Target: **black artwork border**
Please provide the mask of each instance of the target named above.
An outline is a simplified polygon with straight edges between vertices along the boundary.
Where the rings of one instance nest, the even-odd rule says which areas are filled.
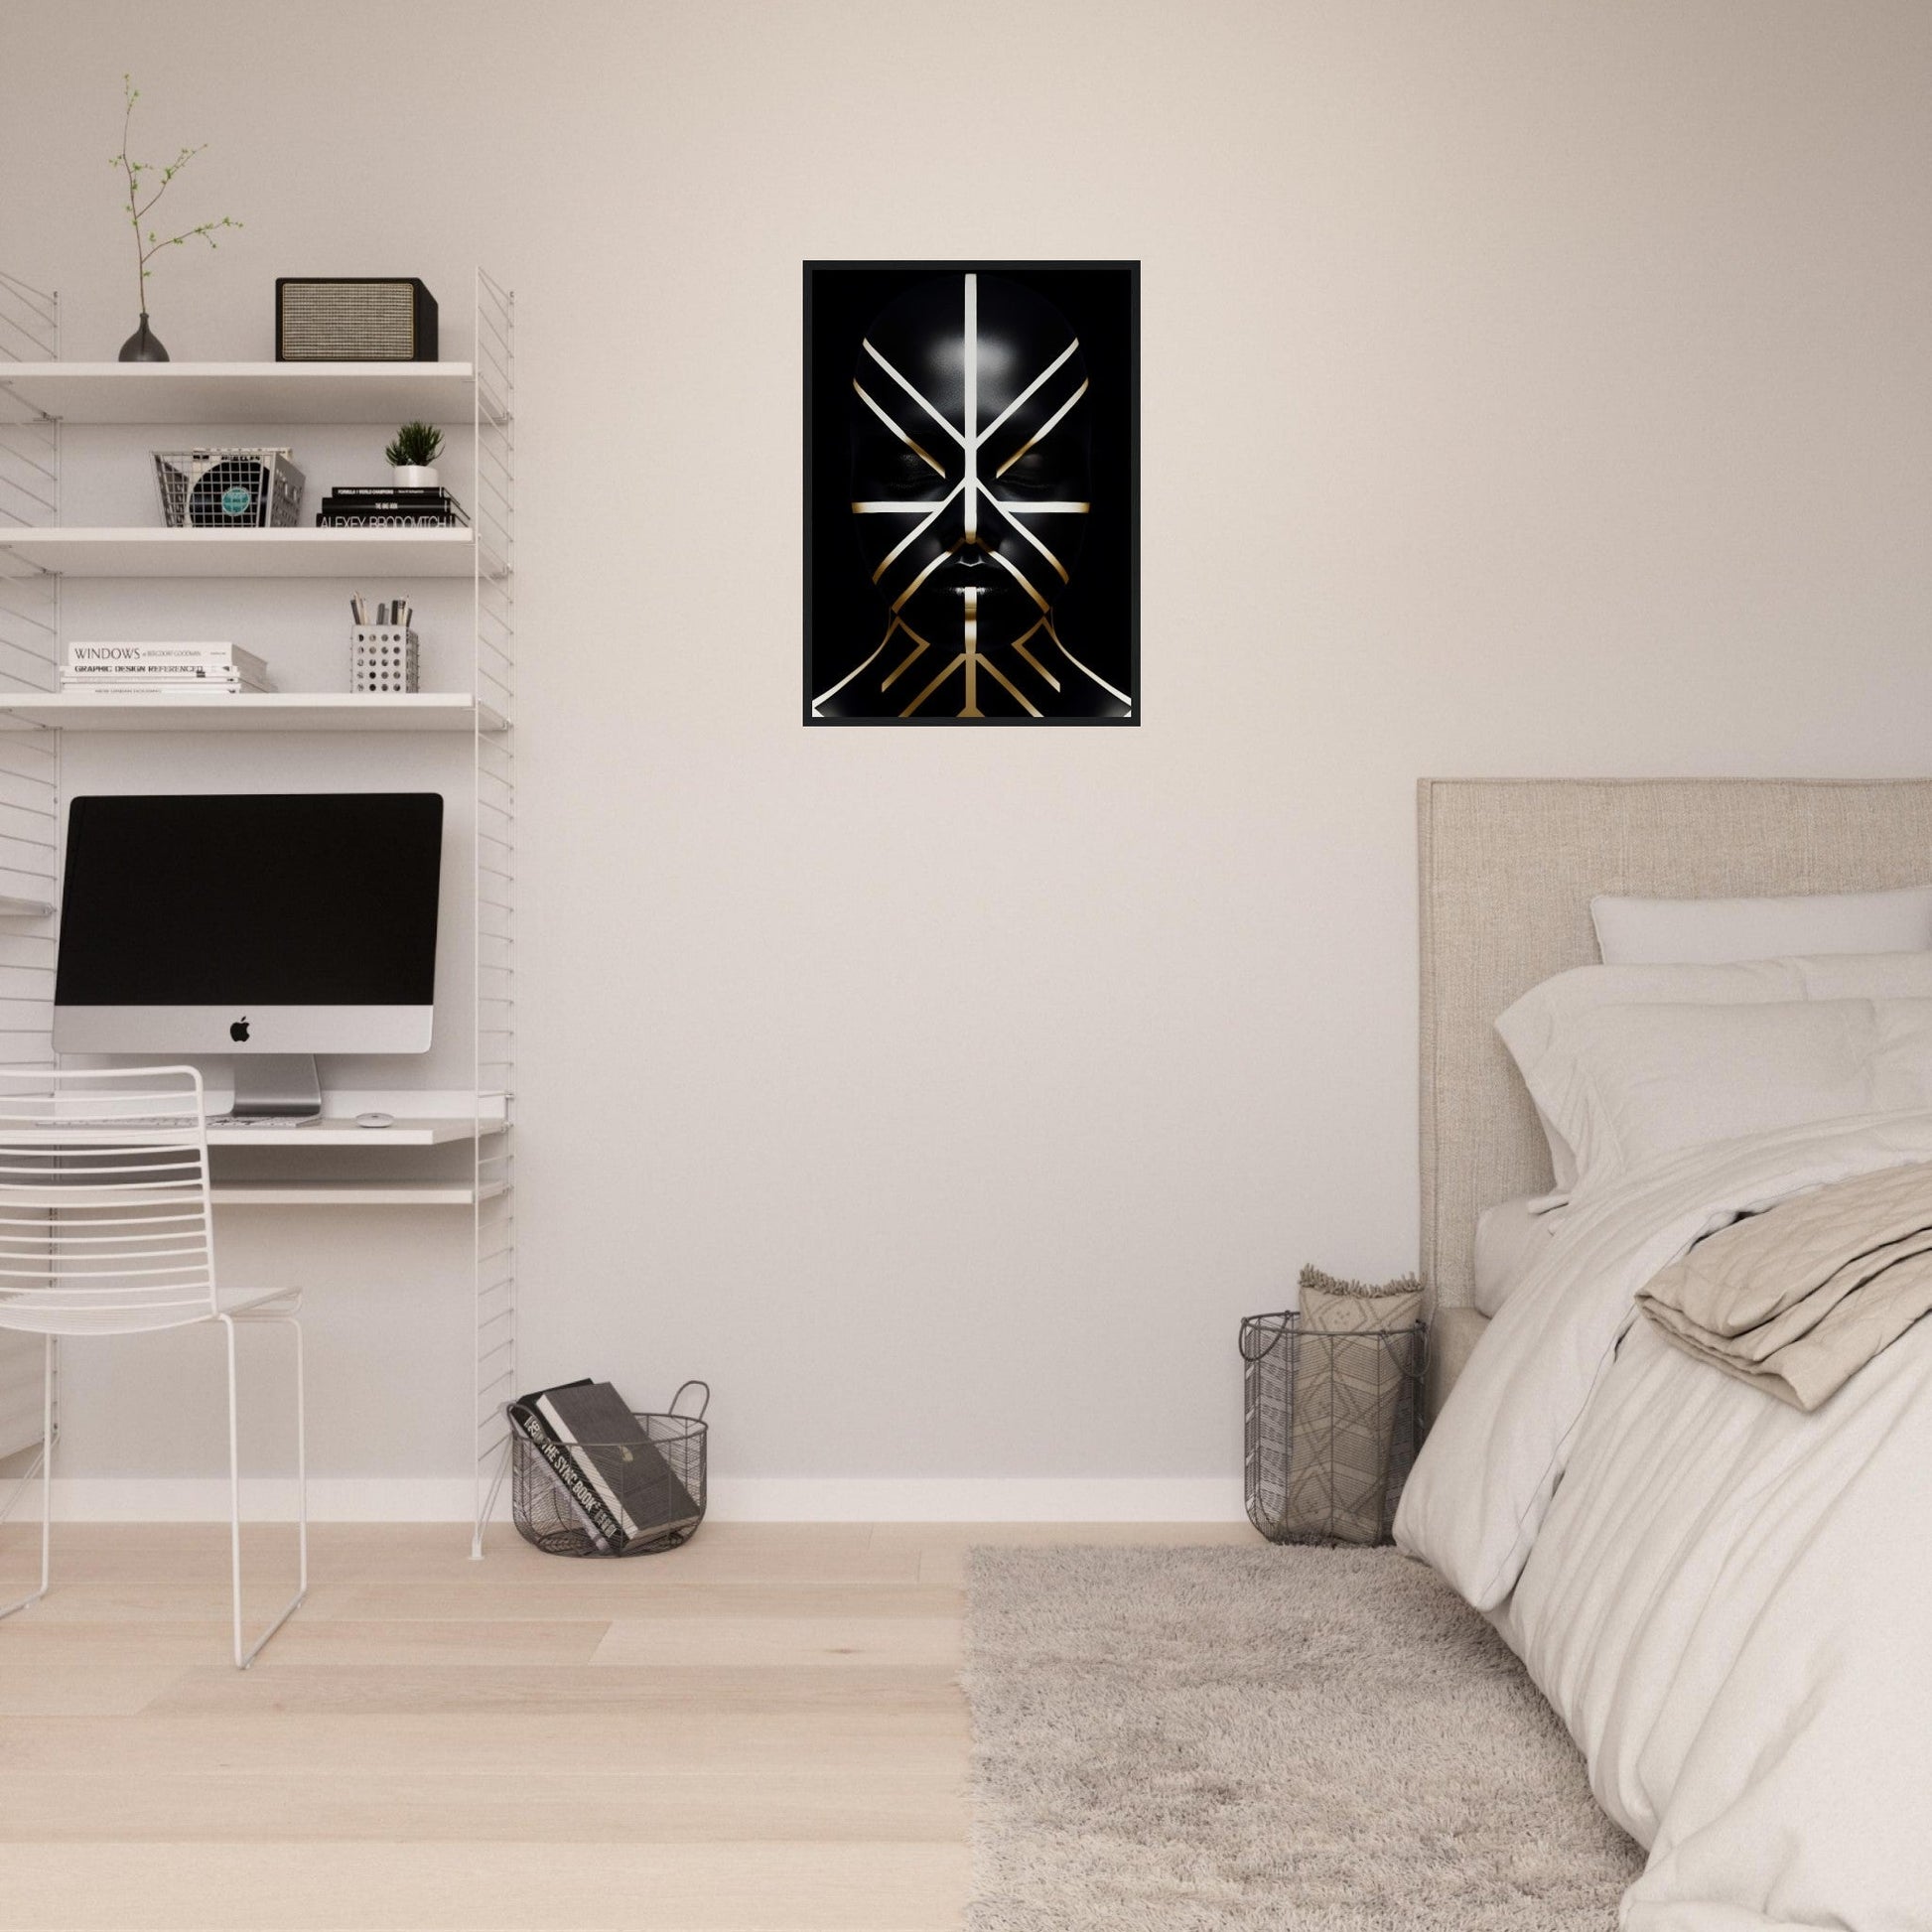
[[[1141,334],[1140,261],[1130,260],[997,261],[807,260],[802,263],[802,449],[803,602],[801,655],[801,722],[812,727],[950,727],[973,730],[1004,727],[1138,727],[1142,721],[1140,583]],[[1128,385],[1127,587],[1131,711],[1128,717],[993,717],[973,720],[942,716],[903,718],[822,717],[813,715],[814,490],[813,308],[815,275],[823,271],[961,273],[1042,273],[1088,271],[1124,272],[1128,278]]]

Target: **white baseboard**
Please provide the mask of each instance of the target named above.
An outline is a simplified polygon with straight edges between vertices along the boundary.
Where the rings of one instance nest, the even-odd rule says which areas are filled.
[[[56,1519],[76,1522],[226,1522],[229,1510],[229,1488],[225,1478],[65,1478],[57,1474],[53,1488]],[[476,1506],[474,1485],[461,1478],[317,1478],[309,1483],[309,1516],[317,1522],[472,1522]],[[243,1515],[250,1520],[287,1520],[294,1512],[294,1485],[289,1479],[243,1479]],[[17,1501],[10,1519],[17,1524],[38,1517],[38,1495],[30,1490]],[[499,1497],[499,1515],[507,1517],[507,1498]]]
[[[718,1478],[711,1486],[710,1515],[714,1521],[1074,1522],[1239,1522],[1244,1510],[1237,1478]],[[229,1491],[224,1478],[56,1478],[54,1507],[62,1521],[226,1521]],[[310,1516],[318,1522],[468,1522],[474,1517],[475,1489],[465,1478],[315,1478],[310,1482]],[[293,1511],[292,1485],[285,1480],[244,1481],[244,1514],[252,1519],[282,1519]],[[16,1524],[37,1514],[38,1498],[25,1493],[12,1511]],[[507,1499],[499,1494],[497,1516],[507,1516]]]
[[[716,1483],[711,1508],[720,1520],[764,1521],[998,1522],[1214,1522],[1243,1520],[1244,1508],[1240,1478],[821,1478],[744,1477]]]

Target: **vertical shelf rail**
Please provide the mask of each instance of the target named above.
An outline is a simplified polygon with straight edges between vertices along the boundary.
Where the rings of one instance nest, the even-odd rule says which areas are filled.
[[[57,894],[60,734],[26,727],[0,731],[0,1064],[51,1065],[55,951],[52,923]],[[59,296],[41,291],[0,270],[0,525],[50,528],[60,519],[61,424],[17,396],[6,383],[8,363],[59,359]],[[11,558],[0,558],[0,692],[47,692],[57,687],[60,631],[60,578]],[[41,1346],[33,1336],[0,1332],[0,1458],[42,1445]],[[24,1485],[12,1485],[0,1499],[3,1518]]]
[[[475,421],[472,516],[476,535],[475,598],[475,694],[479,707],[474,741],[475,1076],[478,1114],[475,1147],[475,1518],[472,1556],[482,1557],[483,1532],[507,1466],[509,1434],[503,1406],[515,1392],[517,1330],[512,1127],[514,1051],[514,851],[513,296],[479,268],[475,304]]]

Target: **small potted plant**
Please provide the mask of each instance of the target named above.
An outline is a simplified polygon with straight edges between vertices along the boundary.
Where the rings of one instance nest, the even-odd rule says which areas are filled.
[[[385,461],[391,465],[394,483],[399,487],[436,487],[439,483],[439,474],[434,465],[443,445],[442,432],[426,422],[412,421],[401,426],[385,451]]]

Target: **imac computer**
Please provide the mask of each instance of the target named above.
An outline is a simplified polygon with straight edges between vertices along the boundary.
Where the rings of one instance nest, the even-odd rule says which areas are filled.
[[[236,1120],[308,1119],[322,1111],[316,1053],[418,1053],[431,1046],[444,800],[438,793],[351,793],[94,795],[73,797],[69,810],[52,1039],[57,1052],[233,1055]]]

